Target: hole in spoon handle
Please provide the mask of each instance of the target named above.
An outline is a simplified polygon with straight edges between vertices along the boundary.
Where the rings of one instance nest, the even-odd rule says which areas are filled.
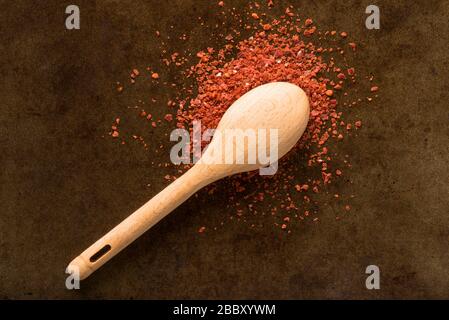
[[[98,251],[89,258],[89,261],[92,263],[96,262],[98,260],[108,252],[111,250],[111,245],[108,244],[104,246]]]

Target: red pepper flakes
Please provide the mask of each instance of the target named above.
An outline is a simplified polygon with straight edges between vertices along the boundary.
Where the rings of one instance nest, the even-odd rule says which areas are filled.
[[[306,132],[292,151],[281,160],[277,174],[272,177],[260,177],[256,171],[231,177],[209,187],[204,191],[211,194],[219,190],[219,185],[228,183],[233,187],[225,189],[229,196],[229,205],[235,207],[236,217],[245,221],[245,213],[266,215],[279,220],[274,224],[284,229],[292,222],[305,219],[310,215],[309,207],[318,204],[313,197],[329,183],[341,175],[341,170],[335,169],[335,173],[327,172],[333,166],[333,143],[344,138],[352,126],[341,119],[343,113],[336,107],[353,105],[348,101],[339,101],[346,97],[351,86],[347,86],[346,81],[355,81],[355,69],[346,63],[338,65],[337,61],[343,51],[342,47],[335,47],[335,39],[329,44],[322,44],[315,46],[313,37],[305,39],[316,33],[322,42],[327,39],[321,35],[337,35],[336,31],[319,32],[312,19],[306,19],[303,26],[299,26],[299,19],[292,20],[292,7],[287,7],[283,17],[255,26],[242,25],[243,29],[256,29],[252,37],[240,41],[240,30],[232,30],[222,36],[228,41],[222,48],[206,47],[196,54],[197,62],[182,74],[194,82],[194,86],[174,84],[165,84],[182,89],[178,97],[173,97],[167,104],[168,108],[177,107],[175,118],[171,117],[167,121],[175,120],[179,128],[191,128],[193,120],[201,120],[203,130],[216,128],[222,116],[234,101],[251,89],[262,84],[275,81],[287,81],[302,87],[309,98],[311,112]],[[187,61],[180,53],[167,53],[163,61],[168,66],[173,63],[180,67],[182,61]],[[229,8],[220,11],[228,10],[230,19],[242,21],[241,16],[234,13],[235,9]],[[295,157],[299,154],[304,155],[305,168],[299,168]],[[268,209],[258,211],[260,202],[265,204],[267,198],[271,201]],[[247,12],[248,17],[260,20],[260,13]],[[290,217],[279,215],[281,211],[290,213]],[[159,79],[159,74],[151,73],[152,79]],[[343,31],[340,35],[343,39],[349,35]],[[354,50],[356,46],[352,42],[347,45]],[[267,6],[272,7],[274,2],[267,0]],[[179,173],[187,170],[190,166],[185,166]],[[251,191],[248,185],[254,186],[255,192]],[[218,6],[223,7],[225,2],[220,1]],[[156,127],[156,122],[152,121],[151,126]],[[148,120],[152,119],[151,115],[146,115]],[[325,53],[332,58],[325,58]],[[350,166],[345,159],[345,165]]]
[[[313,25],[311,28],[304,30],[303,34],[305,35],[303,36],[309,37],[315,33],[316,29],[315,25],[314,27]]]
[[[265,24],[264,23],[263,28],[265,31],[271,30],[272,26],[269,24]]]
[[[339,84],[338,84],[334,86],[334,89],[337,90],[341,90],[342,88],[343,87]]]
[[[332,174],[330,173],[322,172],[322,179],[324,184],[326,184],[330,183],[330,181]]]
[[[372,86],[370,90],[372,92],[377,92],[379,90],[378,86]]]
[[[198,233],[204,233],[206,229],[207,228],[203,226],[199,228]]]
[[[294,14],[290,9],[288,6],[285,11],[285,14],[291,17],[295,16],[294,15]]]
[[[356,121],[355,124],[356,127],[359,128],[362,126],[362,122],[359,120],[360,121]]]
[[[138,69],[133,69],[131,73],[131,78],[133,78],[133,79],[139,76],[140,72],[139,73]]]
[[[171,122],[173,119],[173,115],[171,114],[166,114],[164,117],[164,118],[166,121]]]
[[[113,131],[112,133],[112,137],[115,138],[119,137],[119,132],[117,131]]]

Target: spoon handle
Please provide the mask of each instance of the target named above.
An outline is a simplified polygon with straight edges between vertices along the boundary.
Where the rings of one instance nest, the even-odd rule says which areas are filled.
[[[182,176],[177,179],[118,225],[97,241],[72,261],[67,268],[67,272],[72,273],[78,273],[80,280],[85,279],[146,231],[194,194],[198,190],[215,179],[209,179],[203,174],[205,170],[198,170],[199,166],[194,166]]]

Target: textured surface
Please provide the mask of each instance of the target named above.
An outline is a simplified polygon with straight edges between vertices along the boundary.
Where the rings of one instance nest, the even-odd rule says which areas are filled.
[[[339,145],[340,154],[350,154],[354,169],[347,173],[353,184],[336,184],[331,191],[354,193],[358,196],[351,200],[352,212],[344,219],[337,222],[331,206],[320,207],[320,223],[303,223],[287,237],[270,226],[254,231],[242,223],[228,223],[218,230],[199,235],[196,230],[204,223],[227,215],[222,199],[201,194],[187,202],[82,284],[82,290],[66,291],[64,269],[71,259],[166,185],[163,176],[175,171],[150,165],[168,159],[168,151],[149,156],[138,146],[121,146],[101,137],[108,129],[115,116],[141,97],[166,99],[174,93],[146,82],[137,83],[134,89],[117,96],[115,81],[126,79],[132,67],[159,66],[159,50],[152,40],[155,28],[166,34],[173,23],[175,32],[196,32],[187,46],[193,52],[214,43],[196,21],[199,14],[214,24],[215,1],[137,1],[76,1],[81,10],[81,31],[66,31],[64,25],[66,3],[59,1],[12,1],[4,3],[0,12],[0,60],[2,111],[0,115],[1,168],[0,181],[0,298],[369,298],[449,298],[449,258],[447,250],[449,238],[448,91],[448,24],[449,6],[447,1],[386,1],[377,3],[381,8],[381,31],[370,31],[364,28],[365,8],[370,1],[303,1],[300,15],[312,17],[321,29],[346,30],[362,47],[356,68],[364,73],[373,72],[381,89],[380,98],[368,107],[351,110],[350,116],[362,118],[364,127],[356,137]],[[365,290],[365,267],[376,263],[381,269],[381,291]],[[151,139],[169,146],[167,128],[151,132]],[[173,51],[187,47],[173,40],[168,44]],[[242,1],[224,1],[239,8]]]

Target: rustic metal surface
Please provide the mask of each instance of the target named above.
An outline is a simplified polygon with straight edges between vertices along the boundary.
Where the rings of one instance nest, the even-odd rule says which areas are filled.
[[[364,27],[365,9],[370,1],[300,1],[301,17],[311,16],[322,30],[346,30],[360,45],[356,66],[361,73],[373,72],[381,89],[379,99],[369,105],[351,110],[348,116],[363,119],[364,126],[357,136],[338,146],[340,153],[350,155],[353,167],[347,174],[353,184],[338,183],[331,191],[357,195],[349,202],[353,209],[342,221],[336,221],[332,206],[320,207],[320,223],[303,223],[287,236],[271,226],[254,230],[243,223],[227,223],[216,231],[197,234],[198,227],[228,216],[222,199],[201,194],[187,202],[82,284],[81,290],[66,291],[64,269],[69,261],[166,185],[163,177],[176,171],[151,165],[168,159],[168,151],[150,155],[137,145],[122,146],[109,139],[102,138],[116,115],[126,114],[126,107],[138,99],[156,97],[162,101],[173,95],[173,91],[142,81],[118,96],[114,82],[128,79],[130,68],[160,67],[159,44],[154,41],[154,31],[196,34],[187,44],[172,39],[168,44],[171,50],[188,49],[195,52],[209,45],[218,44],[222,39],[210,40],[210,33],[199,27],[197,16],[202,15],[211,24],[215,23],[216,1],[77,1],[81,11],[81,30],[68,32],[64,26],[66,3],[59,1],[10,1],[3,4],[0,12],[1,60],[0,173],[0,298],[264,298],[286,299],[311,298],[449,298],[448,251],[449,232],[448,101],[448,24],[449,6],[447,1],[384,1],[376,3],[381,7],[381,30],[369,31]],[[381,268],[381,291],[365,289],[365,267],[372,263]],[[156,146],[161,142],[168,147],[168,126],[149,135]],[[244,2],[226,0],[226,4],[241,8]],[[129,120],[127,125],[139,128],[139,123]],[[293,1],[284,1],[277,12]],[[154,114],[164,115],[165,106]]]

